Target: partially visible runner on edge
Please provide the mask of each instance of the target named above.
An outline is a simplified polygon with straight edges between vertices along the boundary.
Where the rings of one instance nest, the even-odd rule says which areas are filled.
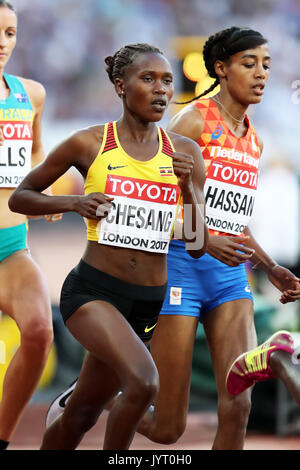
[[[67,328],[88,351],[75,389],[68,401],[63,415],[53,422],[46,432],[41,449],[75,449],[84,435],[95,423],[108,401],[121,390],[110,411],[105,432],[104,449],[128,449],[140,420],[155,398],[159,385],[158,371],[145,344],[151,339],[167,289],[167,272],[166,257],[181,194],[186,209],[186,248],[191,258],[198,258],[205,253],[208,234],[204,221],[203,190],[205,171],[200,148],[191,140],[159,128],[156,124],[162,117],[173,94],[173,74],[169,63],[157,48],[144,44],[123,46],[114,56],[105,58],[108,75],[122,101],[123,112],[118,121],[92,127],[78,131],[52,151],[44,162],[27,176],[10,199],[10,206],[13,211],[38,215],[59,212],[75,211],[87,219],[87,247],[80,262],[67,277],[62,288],[60,309]],[[85,180],[85,196],[49,196],[40,193],[71,167],[75,165]]]
[[[44,369],[53,339],[50,297],[45,280],[38,266],[32,258],[27,247],[27,217],[10,211],[8,204],[9,198],[20,182],[32,168],[45,158],[41,138],[41,121],[45,98],[44,86],[35,81],[11,75],[3,72],[16,44],[18,23],[16,11],[10,2],[1,0],[0,5],[0,310],[15,321],[20,332],[21,344],[9,364],[4,378],[2,399],[0,405],[0,450],[6,449],[27,404],[35,391]],[[50,222],[61,219],[60,214],[45,218]]]
[[[260,33],[247,28],[232,27],[210,36],[203,47],[204,60],[209,76],[215,79],[213,86],[203,94],[197,97],[173,118],[167,129],[188,137],[195,141],[202,150],[206,168],[205,196],[206,200],[206,218],[210,233],[207,253],[199,260],[194,260],[186,255],[184,243],[178,240],[171,241],[168,257],[168,292],[151,343],[151,352],[160,375],[160,388],[155,400],[155,407],[150,407],[137,430],[157,443],[169,444],[176,442],[185,430],[188,410],[193,348],[198,322],[202,321],[210,351],[218,392],[218,427],[212,449],[243,449],[251,401],[251,390],[238,394],[258,381],[277,375],[281,378],[300,405],[299,380],[290,356],[294,349],[291,335],[287,332],[277,332],[258,349],[246,356],[244,352],[257,346],[257,340],[253,317],[253,300],[244,264],[247,259],[267,273],[269,279],[282,293],[280,299],[282,303],[296,301],[300,296],[299,280],[288,270],[280,266],[265,253],[256,241],[247,227],[253,210],[262,144],[246,114],[249,105],[256,104],[261,101],[269,75],[270,55],[267,41]],[[75,386],[75,382],[52,402],[47,415],[47,426],[62,413]],[[213,89],[220,84],[220,92],[210,99],[200,99]],[[230,394],[226,387],[227,373]],[[222,231],[216,230],[220,223]]]

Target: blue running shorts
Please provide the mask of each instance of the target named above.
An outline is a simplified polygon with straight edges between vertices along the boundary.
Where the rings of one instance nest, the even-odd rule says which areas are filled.
[[[181,315],[198,317],[201,323],[205,314],[219,305],[229,301],[245,298],[249,299],[253,301],[253,297],[249,285],[245,265],[242,264],[236,267],[230,267],[206,253],[199,259],[195,259],[189,256],[185,249],[185,245],[183,241],[174,240],[170,242],[169,252],[167,257],[168,275],[168,285],[166,297],[160,314],[165,315]]]

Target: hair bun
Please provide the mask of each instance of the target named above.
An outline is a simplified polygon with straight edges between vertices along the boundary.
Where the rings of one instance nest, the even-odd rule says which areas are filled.
[[[114,63],[114,57],[110,56],[109,56],[105,58],[105,62],[109,67],[113,67]]]

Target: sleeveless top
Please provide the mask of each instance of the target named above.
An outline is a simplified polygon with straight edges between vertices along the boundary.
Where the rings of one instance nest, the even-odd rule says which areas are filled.
[[[4,145],[0,147],[0,188],[16,188],[21,182],[30,170],[32,166],[31,161],[32,142],[33,136],[32,125],[34,113],[29,97],[19,79],[12,75],[4,74],[4,78],[10,90],[10,94],[8,98],[4,100],[0,100],[0,124],[5,139]]]
[[[163,129],[158,128],[159,146],[157,154],[148,161],[138,161],[127,154],[120,144],[118,137],[116,122],[105,123],[103,142],[98,154],[89,168],[85,184],[85,194],[100,192],[113,197],[112,208],[106,217],[99,221],[87,219],[87,239],[106,245],[135,249],[156,253],[167,253],[170,239],[172,234],[180,196],[180,189],[177,184],[177,178],[173,170],[172,158],[174,150],[171,140]],[[99,206],[99,215],[104,208]]]
[[[210,99],[200,99],[194,103],[204,119],[204,130],[198,141],[205,162],[206,172],[205,191],[206,211],[206,222],[211,234],[221,234],[240,235],[249,223],[253,211],[258,179],[258,171],[260,156],[260,150],[257,135],[246,115],[245,119],[248,129],[246,135],[239,138],[233,134],[222,117],[215,102]]]

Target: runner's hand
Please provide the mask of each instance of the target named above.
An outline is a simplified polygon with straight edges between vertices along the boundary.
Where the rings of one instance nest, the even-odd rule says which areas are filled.
[[[181,190],[187,188],[192,182],[192,176],[194,164],[194,160],[192,156],[185,153],[179,152],[174,152],[173,157],[173,166],[174,172],[177,177],[178,181],[177,183]]]
[[[208,244],[207,253],[227,265],[233,267],[238,266],[242,263],[244,263],[251,258],[255,251],[254,250],[243,245],[250,237],[248,236],[210,236]]]
[[[59,213],[61,214],[55,214],[45,215],[44,217],[46,221],[51,223],[56,222],[61,220],[63,216],[63,214]]]
[[[105,194],[98,192],[94,192],[96,193],[91,193],[87,195],[82,196],[78,196],[78,200],[75,207],[75,211],[82,216],[86,218],[96,220],[100,220],[106,217],[110,211],[113,206],[111,203],[115,198],[107,196]]]
[[[270,281],[277,288],[283,293],[279,301],[284,304],[290,302],[294,302],[300,298],[300,287],[299,283],[300,279],[295,276],[292,272],[285,268],[279,265],[275,265],[268,273],[268,277]]]

